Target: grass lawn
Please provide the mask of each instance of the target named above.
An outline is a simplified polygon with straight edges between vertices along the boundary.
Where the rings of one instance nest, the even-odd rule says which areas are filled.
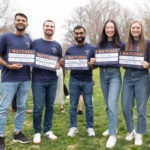
[[[42,135],[42,141],[40,145],[34,145],[32,141],[33,133],[34,135],[32,124],[32,114],[27,114],[26,119],[24,123],[24,126],[23,131],[27,137],[31,140],[30,144],[25,144],[15,143],[12,141],[13,137],[14,125],[14,117],[15,113],[10,112],[9,115],[7,122],[6,131],[6,137],[5,141],[7,149],[8,150],[106,150],[105,146],[107,139],[107,137],[102,137],[102,132],[107,129],[108,120],[106,115],[105,108],[104,100],[102,94],[99,83],[99,70],[95,68],[94,73],[94,81],[95,81],[93,97],[94,95],[94,128],[96,133],[96,137],[88,137],[86,131],[85,113],[84,111],[83,115],[78,115],[78,129],[79,131],[75,137],[71,138],[69,138],[66,136],[68,132],[69,128],[69,101],[65,99],[65,111],[64,113],[60,112],[59,107],[58,105],[55,105],[54,112],[53,126],[52,129],[54,133],[58,136],[58,140],[54,141],[50,140]],[[117,138],[118,140],[116,146],[112,149],[115,150],[148,150],[147,146],[150,142],[150,103],[148,100],[147,115],[147,124],[148,130],[147,134],[144,135],[143,145],[138,147],[134,146],[134,142],[133,141],[129,142],[125,141],[124,138],[126,134],[126,128],[123,116],[122,117],[122,112],[120,103],[120,99],[119,102],[119,112],[118,131]],[[32,94],[30,94],[27,106],[29,110],[33,108],[32,98]],[[68,85],[68,82],[69,74],[67,74],[65,81]],[[134,112],[135,120],[136,122],[136,108],[134,108]],[[123,75],[123,70],[122,73]]]

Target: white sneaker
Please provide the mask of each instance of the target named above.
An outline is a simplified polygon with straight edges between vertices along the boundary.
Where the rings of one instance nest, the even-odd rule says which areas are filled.
[[[138,134],[138,132],[135,136],[135,140],[134,144],[137,146],[141,146],[143,143],[143,135],[142,134]]]
[[[70,98],[69,94],[68,96],[67,94],[66,99],[69,100]]]
[[[87,130],[88,136],[91,136],[89,137],[94,136],[95,136],[95,132],[93,128],[88,128]]]
[[[109,129],[108,129],[101,134],[104,136],[108,136],[109,134]],[[117,128],[116,130],[116,134],[118,132]]]
[[[67,135],[68,137],[72,137],[75,136],[75,135],[78,131],[76,127],[71,127]]]
[[[101,134],[104,136],[108,136],[109,134],[109,130],[108,129]]]
[[[49,131],[45,133],[44,136],[46,136],[52,140],[56,140],[57,138],[57,136],[52,133],[54,132],[51,131]]]
[[[126,135],[125,140],[130,141],[134,139],[136,134],[135,128],[131,133],[127,133],[127,137]]]
[[[106,148],[113,148],[115,145],[117,141],[117,140],[116,136],[109,136],[109,137],[106,144]]]
[[[33,143],[36,144],[40,144],[41,140],[41,134],[40,133],[36,133],[35,135],[34,133],[33,139]]]

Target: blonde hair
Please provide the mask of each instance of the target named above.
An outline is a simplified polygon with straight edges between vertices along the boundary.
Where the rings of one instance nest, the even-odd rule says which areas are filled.
[[[131,34],[131,26],[136,23],[138,23],[141,27],[141,33],[139,37],[139,41],[137,49],[139,51],[145,51],[147,48],[147,44],[146,39],[144,33],[143,26],[140,21],[135,20],[135,21],[132,22],[129,27],[128,37],[125,50],[132,50],[133,48],[133,43],[134,39],[132,35]]]

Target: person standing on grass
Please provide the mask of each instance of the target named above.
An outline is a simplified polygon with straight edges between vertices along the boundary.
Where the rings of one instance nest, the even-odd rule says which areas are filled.
[[[32,76],[32,82],[33,102],[34,105],[33,110],[33,126],[34,130],[33,143],[38,144],[41,142],[41,133],[43,132],[45,136],[46,136],[50,139],[55,140],[57,139],[57,136],[53,134],[52,130],[51,132],[54,106],[54,102],[56,94],[57,82],[57,78],[56,71],[54,71],[38,68],[33,67]],[[39,52],[57,57],[59,58],[59,62],[62,64],[63,63],[60,58],[62,57],[62,50],[61,46],[58,42],[53,39],[53,35],[55,30],[55,23],[51,20],[46,20],[43,24],[43,30],[44,36],[45,37],[34,40],[32,44],[32,48],[37,52]],[[44,106],[45,106],[44,113],[44,117],[43,128],[41,127],[42,121],[42,114]]]
[[[56,95],[55,100],[55,104],[58,104],[60,108],[60,112],[65,112],[64,103],[64,76],[62,67],[60,67],[60,68],[56,70],[56,72],[58,79],[57,84]]]
[[[92,70],[90,67],[92,64],[92,62],[90,62],[90,58],[94,57],[94,51],[95,47],[90,44],[85,42],[86,33],[86,29],[82,26],[79,25],[74,28],[74,39],[76,40],[77,44],[75,44],[69,48],[67,50],[65,56],[70,56],[68,55],[77,56],[87,56],[89,64],[89,66],[88,70],[71,70],[69,85],[70,95],[70,129],[67,135],[68,137],[72,137],[78,132],[77,125],[77,110],[79,98],[81,92],[83,94],[83,98],[86,110],[86,116],[87,130],[88,136],[95,136],[95,133],[93,127],[94,120],[93,113],[93,108],[92,99],[93,87],[92,74]]]
[[[0,37],[0,65],[2,65],[2,77],[1,90],[2,98],[0,101],[0,148],[1,150],[5,150],[5,144],[4,139],[5,129],[8,112],[10,108],[13,99],[16,93],[17,99],[17,110],[14,123],[15,123],[15,131],[13,141],[15,142],[26,143],[30,143],[29,139],[25,137],[21,130],[22,130],[23,124],[25,118],[26,112],[26,104],[28,97],[30,89],[30,67],[28,66],[23,66],[22,64],[16,63],[8,63],[8,55],[9,49],[14,49],[18,50],[21,49],[27,50],[31,49],[31,39],[26,35],[25,34],[25,30],[28,25],[28,19],[26,15],[22,13],[16,13],[14,23],[15,27],[15,31],[11,33],[6,33],[1,36]]]
[[[128,37],[126,44],[125,51],[144,52],[145,56],[144,57],[144,61],[140,62],[143,67],[142,69],[138,68],[140,69],[130,67],[130,66],[125,68],[125,72],[124,77],[122,92],[122,106],[123,116],[124,116],[128,132],[126,138],[125,136],[125,140],[130,141],[134,139],[135,138],[134,144],[138,146],[142,145],[143,141],[143,134],[146,133],[146,111],[147,103],[149,96],[149,70],[148,72],[150,55],[149,57],[150,42],[146,40],[144,36],[144,32],[142,24],[138,21],[135,21],[130,25]],[[135,130],[134,124],[132,108],[133,108],[134,99],[134,97],[136,101],[137,117],[137,127]]]
[[[120,68],[119,63],[117,64],[115,64],[111,63],[113,64],[104,65],[100,66],[100,83],[104,97],[106,106],[106,110],[108,118],[108,128],[104,133],[103,131],[103,136],[108,136],[109,134],[109,137],[106,144],[106,148],[110,148],[114,147],[117,141],[116,130],[117,132],[118,116],[118,102],[121,86],[122,82]],[[113,49],[115,48],[121,50],[124,48],[124,44],[125,43],[121,42],[120,37],[118,30],[117,25],[114,20],[107,20],[104,25],[101,36],[100,41],[98,47],[100,49],[106,50],[109,49]]]

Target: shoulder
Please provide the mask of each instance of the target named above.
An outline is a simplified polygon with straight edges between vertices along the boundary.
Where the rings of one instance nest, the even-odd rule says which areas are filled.
[[[97,48],[93,45],[89,43],[86,43],[86,46],[92,49],[96,49]]]
[[[42,41],[41,38],[37,38],[39,39],[34,39],[33,42],[34,43]]]
[[[56,44],[61,46],[61,45],[58,41],[54,40],[53,42]]]
[[[76,46],[78,45],[74,44],[72,45],[68,48],[67,49],[67,50],[71,50],[78,47]]]
[[[12,33],[10,32],[6,33],[5,33],[1,35],[0,34],[0,38],[6,38],[12,36]]]

